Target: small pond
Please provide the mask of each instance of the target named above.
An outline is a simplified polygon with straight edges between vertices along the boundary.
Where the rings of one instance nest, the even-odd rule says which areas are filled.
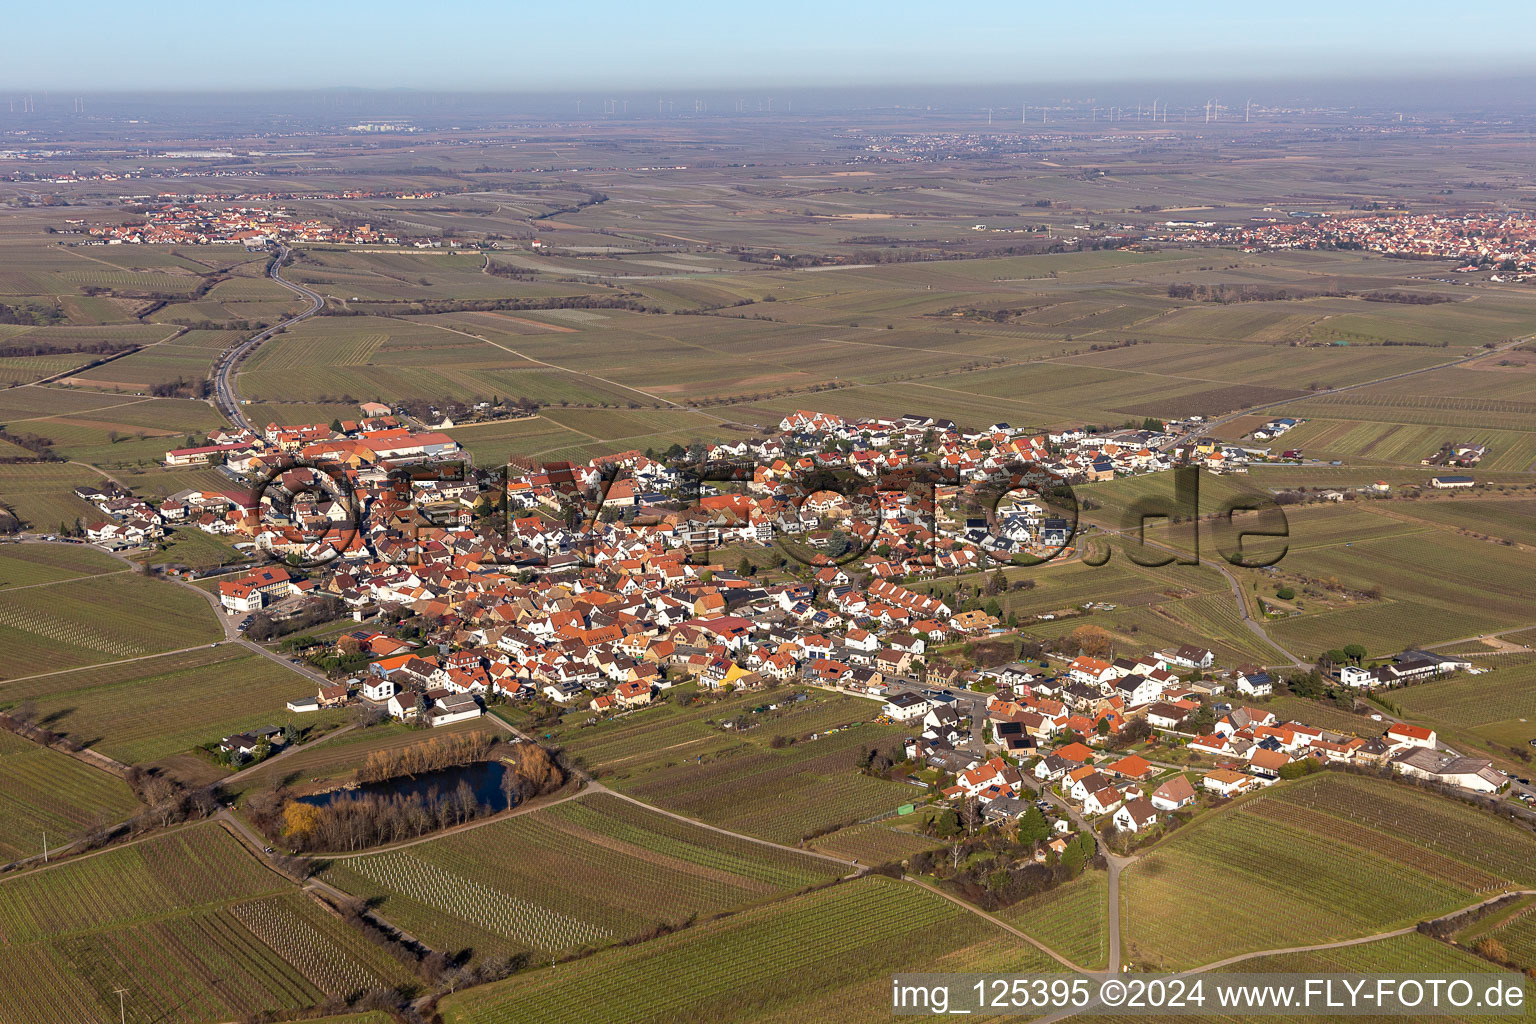
[[[502,781],[511,774],[511,768],[500,760],[482,762],[352,787],[336,789],[301,797],[301,801],[323,807],[336,800],[344,800],[367,795],[430,797],[433,793],[446,794],[455,790],[462,781],[468,783],[478,803],[489,806],[493,813],[509,808],[508,796]],[[516,803],[515,791],[510,802]]]

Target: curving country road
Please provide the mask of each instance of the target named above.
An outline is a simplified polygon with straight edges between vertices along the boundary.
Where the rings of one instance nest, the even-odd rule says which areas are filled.
[[[1292,666],[1300,668],[1311,668],[1312,664],[1284,647],[1269,636],[1262,622],[1252,616],[1248,609],[1240,579],[1224,565],[1225,559],[1207,558],[1202,554],[1199,561],[1199,565],[1213,569],[1222,575],[1228,584],[1236,604],[1237,610],[1246,627],[1262,641],[1289,659]],[[1183,559],[1188,557],[1188,553],[1153,539],[1133,536],[1129,531],[1100,527],[1097,535],[1120,537]]]
[[[182,579],[158,574],[153,578],[187,589],[208,603],[224,636],[223,640],[170,651],[158,652],[103,664],[113,665],[161,657],[170,654],[226,644],[237,644],[321,685],[329,685],[332,680],[301,662],[294,661],[267,647],[243,636],[234,617],[226,613],[217,595]],[[141,567],[120,552],[93,545],[64,541],[49,541],[38,535],[24,533],[13,543],[62,545],[71,544],[103,553],[134,569]]]
[[[212,402],[234,425],[248,429],[255,429],[241,410],[234,380],[236,366],[259,345],[279,331],[317,314],[325,305],[324,297],[309,288],[284,279],[279,273],[290,252],[287,246],[279,245],[277,255],[268,270],[268,276],[275,282],[309,300],[311,304],[309,308],[300,313],[266,329],[225,351],[215,364],[212,373],[213,389]]]

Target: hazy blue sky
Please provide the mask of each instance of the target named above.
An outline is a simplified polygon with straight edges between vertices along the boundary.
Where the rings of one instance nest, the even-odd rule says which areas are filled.
[[[1536,69],[1536,2],[1424,3],[1417,0],[1291,0],[1282,4],[1171,2],[1038,3],[1019,0],[962,3],[853,0],[649,3],[596,0],[557,3],[370,0],[261,0],[253,3],[78,1],[70,5],[18,3],[7,14],[0,89],[45,89],[358,86],[533,90],[765,84],[786,87],[862,83],[1088,81],[1248,76],[1355,75],[1514,71]]]

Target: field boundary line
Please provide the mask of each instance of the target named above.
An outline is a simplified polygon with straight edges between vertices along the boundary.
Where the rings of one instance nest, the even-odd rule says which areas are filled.
[[[18,586],[7,586],[0,589],[0,595],[18,592],[24,590],[61,585],[87,579],[99,579],[131,572],[135,570],[128,568],[99,573],[85,574],[57,580]]]
[[[529,356],[510,347],[481,336],[458,330],[440,324],[430,323],[432,327],[471,338],[514,355],[528,362],[580,377],[587,377],[649,398],[653,401],[662,402],[678,409],[687,409],[672,401],[628,385],[592,374],[581,372]]]
[[[53,676],[68,673],[115,666],[209,648],[210,644],[197,644],[189,647],[137,656],[132,658],[89,664],[0,680],[0,691],[8,684]]]
[[[1092,971],[1075,963],[1036,938],[951,894],[947,893],[925,881],[912,876],[904,876],[904,880],[935,894],[985,920],[1003,930],[1029,943],[1075,973],[1095,975],[1106,973],[1103,971]]]
[[[1181,974],[1199,974],[1260,957],[1319,951],[1366,944],[1417,932],[1419,926],[1415,924],[1397,929],[1354,938],[1319,944],[1271,949],[1242,954],[1179,972]],[[1432,923],[1448,919],[1513,896],[1536,895],[1536,890],[1525,889],[1506,891],[1427,921]]]

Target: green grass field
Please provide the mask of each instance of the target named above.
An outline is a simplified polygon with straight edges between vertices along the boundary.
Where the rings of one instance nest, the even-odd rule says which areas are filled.
[[[1313,700],[1292,696],[1277,696],[1261,703],[1264,709],[1272,712],[1283,721],[1295,721],[1347,735],[1356,735],[1366,738],[1380,734],[1385,730],[1387,722],[1373,720],[1366,714],[1355,714],[1327,701]]]
[[[0,635],[11,654],[4,674],[14,677],[106,661],[126,659],[220,638],[223,634],[206,602],[191,592],[172,584],[130,573],[113,573],[0,591]]]
[[[1108,960],[1108,929],[1107,914],[1108,882],[1106,872],[1089,869],[1076,879],[1005,909],[998,916],[1038,939],[1079,966],[1090,969],[1102,969]]]
[[[1528,545],[1536,545],[1536,496],[1497,498],[1480,497],[1472,499],[1426,502],[1418,502],[1405,506],[1395,506],[1394,510],[1413,517]]]
[[[0,548],[0,590],[37,586],[128,570],[120,561],[97,549],[82,545],[11,544]]]
[[[1369,600],[1349,608],[1308,614],[1269,624],[1270,635],[1295,652],[1313,654],[1353,642],[1364,644],[1374,655],[1390,654],[1408,646],[1421,646],[1515,626],[1530,621],[1523,582],[1536,572],[1536,554],[1440,530],[1427,530],[1354,542],[1341,538],[1332,544],[1298,548],[1288,553],[1282,563],[1283,570],[1354,589],[1381,588],[1381,600]],[[1434,580],[1432,588],[1423,585],[1427,577]]]
[[[169,532],[164,539],[164,549],[157,548],[141,559],[147,564],[155,566],[175,566],[182,565],[195,569],[208,569],[243,560],[246,556],[237,551],[231,543],[220,537],[212,535],[194,527],[183,527]]]
[[[315,693],[314,681],[235,644],[225,645],[118,665],[60,673],[0,686],[0,702],[34,701],[44,723],[117,760],[133,764],[151,762],[183,752],[235,732],[267,725],[325,726],[335,724],[342,712],[297,715],[286,710],[285,701]]]
[[[0,465],[0,501],[12,509],[25,528],[40,532],[57,530],[62,526],[73,528],[79,519],[94,520],[101,517],[100,510],[72,493],[75,487],[87,484],[100,484],[102,475],[88,467],[61,463],[13,463]],[[19,433],[38,433],[37,428],[14,423],[9,429]]]
[[[1479,747],[1492,743],[1521,750],[1536,734],[1536,662],[1521,654],[1469,659],[1494,671],[1478,676],[1463,675],[1394,691],[1389,697],[1411,720],[1430,725],[1442,731],[1450,742],[1466,738]]]
[[[1057,971],[1059,964],[949,901],[912,885],[875,876],[775,903],[649,942],[521,976],[452,997],[441,1006],[447,1024],[515,1024],[524,1020],[569,1024],[618,1020],[647,1024],[689,1020],[783,1024],[810,1020],[879,1021],[890,1019],[890,974],[899,971]]]
[[[119,1007],[114,988],[128,989],[125,1018],[138,1023],[226,1020],[263,1011],[299,1009],[335,996],[391,986],[406,980],[399,965],[257,861],[247,849],[215,824],[200,824],[3,881],[0,892],[0,1018],[48,1024],[112,1019]]]
[[[753,712],[788,695],[776,692],[768,695],[748,693],[686,709],[669,702],[594,726],[562,729],[556,738],[578,762],[592,770],[601,781],[645,801],[711,824],[778,842],[793,843],[811,834],[894,810],[916,794],[914,787],[857,774],[854,766],[861,749],[889,743],[903,731],[896,726],[871,724],[879,708],[872,700],[823,694],[776,711]],[[753,729],[723,729],[720,723],[744,714]],[[801,740],[777,750],[770,745],[780,735]],[[566,720],[585,718],[579,712]]]
[[[1381,781],[1324,774],[1206,817],[1178,832],[1128,869],[1122,880],[1122,921],[1126,922],[1127,959],[1150,966],[1185,967],[1246,951],[1322,942],[1386,930],[1474,902],[1473,894],[1510,882],[1524,884],[1531,876],[1536,841],[1523,831],[1473,809]],[[1191,928],[1194,920],[1221,920],[1221,928]]]
[[[114,823],[132,815],[139,805],[124,781],[57,751],[36,744],[9,733],[0,733],[0,858],[11,860],[41,853],[44,836],[52,849],[73,841],[95,826]]]
[[[381,913],[441,950],[473,949],[476,954],[522,950],[550,953],[624,940],[660,923],[679,924],[691,918],[764,901],[782,893],[838,877],[845,869],[836,863],[727,836],[673,819],[609,795],[594,794],[395,851],[333,859],[325,875],[329,882],[365,898],[381,900]],[[507,850],[518,850],[516,858],[501,856]]]
[[[1473,945],[1486,938],[1494,939],[1504,947],[1509,961],[1526,970],[1536,968],[1536,898],[1528,897],[1515,902],[1509,910],[1497,913],[1459,936],[1458,940],[1467,945]]]
[[[919,852],[936,848],[940,841],[895,826],[904,819],[890,819],[885,821],[850,826],[816,838],[808,844],[811,849],[846,859],[856,860],[865,865],[877,865],[904,860]]]

